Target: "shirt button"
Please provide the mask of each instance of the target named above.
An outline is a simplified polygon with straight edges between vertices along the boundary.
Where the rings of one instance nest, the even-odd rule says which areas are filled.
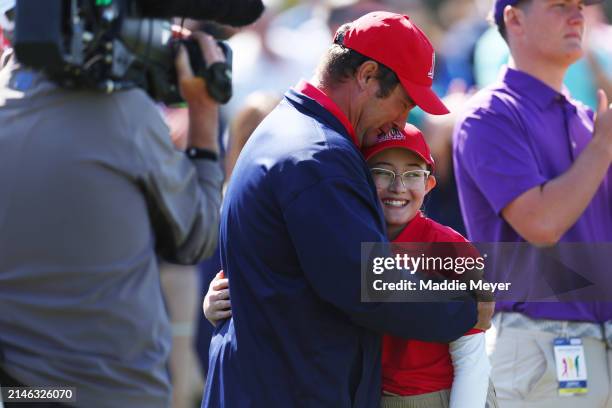
[[[572,141],[571,144],[572,148],[575,149],[576,149],[577,145],[575,141]]]

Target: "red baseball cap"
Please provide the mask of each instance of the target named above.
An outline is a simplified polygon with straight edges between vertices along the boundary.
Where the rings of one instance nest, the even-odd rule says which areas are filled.
[[[432,171],[435,169],[435,163],[428,146],[421,131],[416,127],[410,124],[406,124],[403,130],[393,129],[388,133],[379,135],[374,145],[367,148],[361,149],[366,161],[380,152],[392,148],[402,148],[413,152],[416,154],[430,166]]]
[[[447,108],[431,88],[434,76],[435,52],[430,42],[423,32],[414,24],[410,20],[408,16],[389,12],[377,11],[365,15],[350,23],[351,27],[343,35],[335,34],[334,42],[355,51],[388,67],[394,72],[405,90],[418,106],[428,113],[439,115],[450,113]]]

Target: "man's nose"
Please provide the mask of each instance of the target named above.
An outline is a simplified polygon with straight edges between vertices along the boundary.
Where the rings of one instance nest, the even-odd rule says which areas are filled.
[[[575,25],[584,26],[585,19],[584,15],[584,11],[580,6],[576,4],[576,5],[572,6],[570,12],[569,20],[568,21],[570,25]]]
[[[393,122],[393,126],[400,131],[403,130],[406,124],[408,117],[408,113],[404,111],[397,116]]]

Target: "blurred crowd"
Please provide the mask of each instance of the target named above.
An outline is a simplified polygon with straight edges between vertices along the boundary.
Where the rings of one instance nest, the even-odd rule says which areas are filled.
[[[432,117],[415,108],[408,121],[421,127],[435,157],[438,186],[425,203],[424,213],[435,220],[465,234],[456,190],[452,160],[452,133],[457,113],[470,95],[494,81],[503,65],[508,61],[508,49],[500,34],[487,22],[493,1],[484,0],[267,0],[265,15],[251,26],[239,30],[205,23],[189,22],[229,42],[233,50],[233,73],[234,97],[221,110],[221,135],[227,183],[240,150],[256,126],[276,105],[285,91],[303,78],[307,79],[312,76],[319,58],[331,42],[334,32],[339,26],[371,11],[386,10],[406,14],[428,35],[436,51],[436,72],[434,88],[451,110],[451,115]],[[162,285],[166,298],[166,304],[173,323],[173,349],[170,365],[174,388],[173,408],[199,407],[208,363],[208,346],[213,328],[203,317],[201,310],[202,300],[210,282],[220,269],[219,254],[197,267],[179,267],[166,264],[162,269]],[[612,50],[611,1],[586,9],[587,29],[585,57],[570,68],[565,84],[574,97],[595,110],[596,104],[596,90],[602,88],[612,96]],[[179,146],[186,135],[188,118],[186,108],[167,108],[164,112],[174,140]],[[8,46],[8,41],[0,29],[0,49]]]

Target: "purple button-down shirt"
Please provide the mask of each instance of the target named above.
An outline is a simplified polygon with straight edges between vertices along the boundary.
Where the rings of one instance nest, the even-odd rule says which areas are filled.
[[[556,91],[537,79],[521,71],[507,68],[499,82],[479,92],[470,102],[458,122],[454,134],[454,150],[455,170],[462,211],[469,239],[475,242],[525,242],[501,216],[502,209],[527,190],[553,179],[567,171],[592,138],[593,126],[593,112],[582,104]],[[579,219],[561,238],[561,242],[612,242],[612,167],[589,205]],[[603,321],[612,319],[612,303],[511,303],[499,305],[498,310],[517,311],[534,318],[589,321]]]

